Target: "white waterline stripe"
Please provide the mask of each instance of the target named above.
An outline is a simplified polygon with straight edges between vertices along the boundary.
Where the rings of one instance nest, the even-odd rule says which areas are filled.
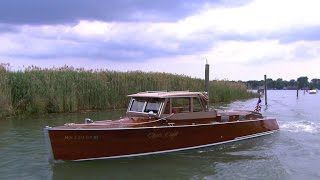
[[[240,123],[251,122],[258,121],[262,121],[277,120],[275,119],[258,119],[254,120],[248,120],[242,121],[224,122],[216,122],[208,124],[201,124],[187,125],[169,126],[164,126],[146,127],[134,127],[116,128],[90,128],[82,129],[73,128],[67,129],[69,128],[64,128],[54,127],[50,129],[52,130],[77,130],[75,131],[82,130],[122,130],[139,129],[147,129],[164,128],[172,128],[187,127],[204,126],[218,125],[229,124]],[[101,125],[96,125],[99,126],[103,126]],[[108,125],[107,123],[106,126]]]
[[[241,136],[234,139],[240,140],[245,139],[252,138],[265,135],[271,134],[274,132],[272,132],[266,131],[268,132],[264,132],[250,135],[245,136]]]
[[[159,151],[147,153],[143,153],[127,155],[115,156],[108,157],[92,158],[84,159],[72,160],[75,161],[79,161],[96,160],[107,159],[124,158],[138,156],[142,156],[156,154],[167,153],[181,151],[194,149],[207,147],[217,145],[233,142],[243,140],[257,137],[271,134],[280,130],[272,130],[274,131],[269,131],[262,133],[255,134],[241,137],[226,141],[210,144],[198,146],[191,147],[185,148],[176,149],[172,150]]]

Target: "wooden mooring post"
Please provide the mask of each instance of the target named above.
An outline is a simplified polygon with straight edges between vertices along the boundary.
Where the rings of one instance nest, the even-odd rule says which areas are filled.
[[[205,92],[207,92],[208,98],[206,106],[206,110],[208,110],[209,106],[209,98],[210,100],[209,95],[209,66],[208,61],[206,61],[205,70]]]
[[[206,62],[205,69],[205,93],[206,91],[209,95],[209,66],[208,62]]]
[[[299,81],[297,84],[297,90],[296,95],[298,99],[299,96]]]
[[[267,77],[268,76],[264,75],[264,90],[265,102],[266,107],[267,105]]]

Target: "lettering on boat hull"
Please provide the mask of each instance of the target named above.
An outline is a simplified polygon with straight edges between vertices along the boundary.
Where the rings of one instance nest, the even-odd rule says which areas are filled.
[[[177,131],[173,131],[171,132],[151,132],[147,134],[147,138],[150,139],[154,140],[155,139],[167,139],[172,140],[176,137],[178,136],[179,132]]]
[[[96,141],[99,140],[99,136],[85,135],[79,136],[73,135],[75,136],[64,136],[65,141],[66,140],[71,140],[69,141],[74,140],[92,140]]]

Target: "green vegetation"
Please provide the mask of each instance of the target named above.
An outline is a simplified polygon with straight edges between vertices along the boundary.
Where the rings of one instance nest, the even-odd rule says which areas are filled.
[[[203,91],[204,85],[204,80],[190,77],[165,73],[147,73],[138,71],[128,72],[120,72],[104,70],[92,70],[76,69],[66,66],[61,68],[43,69],[36,67],[30,67],[23,71],[8,71],[8,65],[0,64],[0,116],[12,114],[76,112],[90,110],[103,110],[125,108],[129,100],[126,95],[143,91],[162,90],[166,90],[170,91],[175,90]],[[210,81],[210,102],[227,102],[238,99],[253,97],[255,95],[247,92],[245,83],[225,81]]]
[[[303,89],[313,89],[315,88],[320,89],[320,79],[315,79],[317,78],[311,79],[310,83],[308,80],[308,77],[304,76],[301,77],[297,78],[297,80],[291,79],[293,80],[288,81],[278,78],[277,80],[273,80],[269,78],[267,80],[267,85],[268,89],[275,89],[279,90],[288,89],[298,89],[296,88]],[[249,88],[252,89],[259,89],[259,88],[264,86],[264,81],[262,80],[260,81],[252,80],[246,82]]]
[[[10,99],[11,99],[10,93],[10,89],[8,85],[8,78],[9,74],[7,70],[7,68],[8,64],[0,64],[0,117],[8,115],[12,113],[12,107]]]

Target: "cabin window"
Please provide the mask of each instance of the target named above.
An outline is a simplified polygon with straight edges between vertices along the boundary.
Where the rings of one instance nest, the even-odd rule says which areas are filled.
[[[193,112],[199,112],[203,111],[202,105],[201,104],[199,98],[194,97],[193,100]]]
[[[133,100],[132,103],[130,110],[130,111],[143,112],[144,107],[145,103],[145,101]]]
[[[173,98],[172,101],[172,113],[181,113],[190,112],[190,98]]]
[[[134,112],[150,113],[151,111],[153,114],[157,114],[160,111],[161,105],[163,101],[162,101],[158,99],[132,99],[131,104],[131,108],[130,106],[129,111]]]
[[[147,112],[148,113],[152,111],[152,113],[156,113],[154,114],[158,113],[158,112],[160,108],[161,103],[159,102],[147,102],[146,108],[145,108],[144,112]]]
[[[165,105],[164,114],[167,114],[171,113],[170,110],[170,100],[168,99],[166,104]]]

